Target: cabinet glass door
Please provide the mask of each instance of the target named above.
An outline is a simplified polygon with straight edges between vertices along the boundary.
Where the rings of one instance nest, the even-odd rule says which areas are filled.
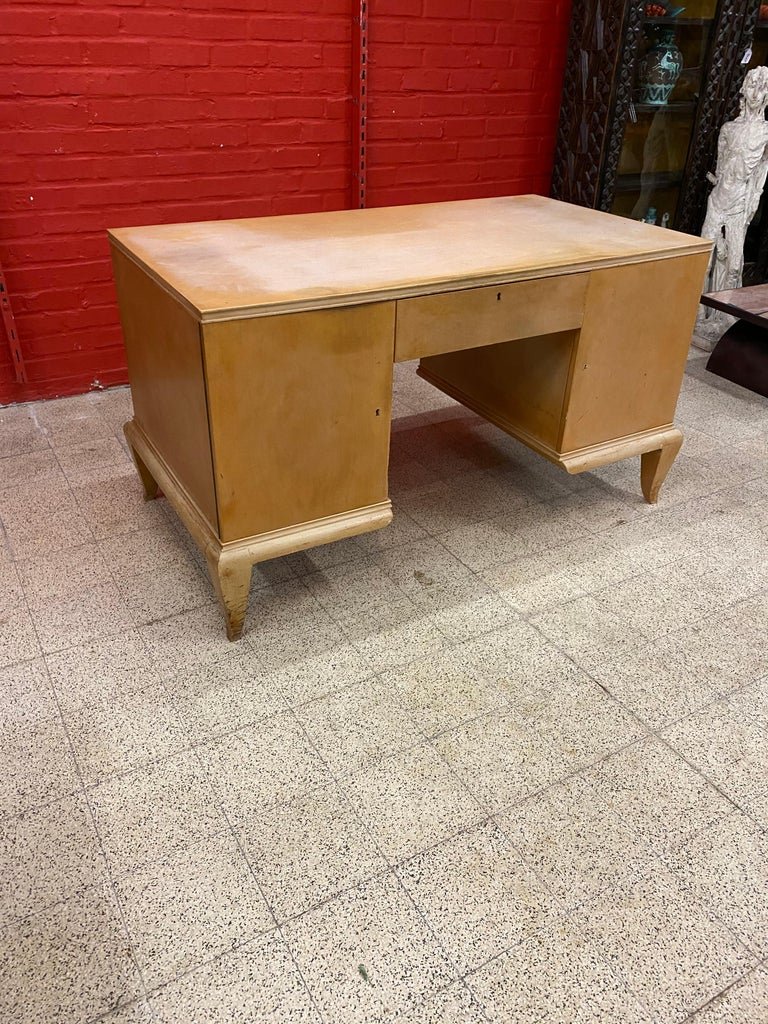
[[[695,120],[696,110],[703,84],[704,67],[715,22],[717,0],[646,0],[635,70],[633,97],[624,133],[612,208],[613,213],[670,227],[675,227],[678,202]]]

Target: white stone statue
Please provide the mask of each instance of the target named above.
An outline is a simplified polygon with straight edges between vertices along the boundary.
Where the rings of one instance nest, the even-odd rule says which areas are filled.
[[[748,71],[741,89],[740,113],[736,119],[723,125],[719,133],[716,172],[707,176],[714,186],[710,194],[702,236],[713,240],[715,245],[703,287],[704,292],[738,288],[742,283],[744,241],[748,227],[756,212],[768,173],[768,121],[764,118],[768,102],[768,67],[760,66]],[[734,317],[701,305],[695,328],[696,345],[710,351],[724,331],[735,322]]]

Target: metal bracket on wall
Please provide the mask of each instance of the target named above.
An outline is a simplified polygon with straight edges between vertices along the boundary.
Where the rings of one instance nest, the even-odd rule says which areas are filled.
[[[14,316],[8,294],[7,286],[2,266],[0,266],[0,310],[14,366],[15,378],[17,383],[26,383],[28,379],[20,344]]]
[[[366,205],[366,156],[367,134],[367,79],[368,49],[367,0],[359,0],[359,9],[353,20],[353,48],[352,63],[353,85],[352,108],[352,140],[354,165],[352,172],[352,206],[363,209]]]

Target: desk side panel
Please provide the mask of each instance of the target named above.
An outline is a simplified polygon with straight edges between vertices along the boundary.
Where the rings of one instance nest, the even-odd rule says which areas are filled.
[[[172,473],[213,529],[217,531],[216,505],[199,322],[192,315],[130,259],[113,247],[112,258],[127,357],[135,420]]]
[[[590,276],[583,322],[569,386],[560,451],[565,453],[671,424],[677,403],[708,258],[706,253],[594,271]]]
[[[394,302],[205,324],[204,339],[216,481],[222,540],[231,541],[291,527],[374,505],[387,499],[394,337]]]

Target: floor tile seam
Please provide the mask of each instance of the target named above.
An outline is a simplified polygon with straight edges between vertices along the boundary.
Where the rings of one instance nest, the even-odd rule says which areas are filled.
[[[637,1002],[647,1013],[652,1020],[656,1020],[661,1024],[665,1024],[646,1002],[641,993],[635,990],[628,980],[622,977],[618,970],[602,952],[600,934],[585,916],[590,913],[588,902],[569,914],[569,919],[576,918],[575,927],[585,936],[599,956],[610,975],[617,981],[620,986],[632,995]],[[723,927],[737,947],[742,948],[754,961],[747,969],[747,974],[758,966],[755,956],[735,934],[732,929],[725,925],[711,913],[705,904],[698,900],[689,893],[688,897],[700,913],[711,922],[713,918]],[[646,881],[652,870],[652,864],[645,864],[641,870],[633,871],[628,878],[615,884],[593,898],[592,903],[605,898],[606,894],[621,887],[632,890]],[[623,959],[626,948],[623,938],[617,948],[619,959]],[[687,1017],[677,1023],[685,1024]],[[740,980],[740,975],[732,984]],[[662,865],[666,868],[666,864],[661,860]],[[675,880],[679,882],[676,875]]]
[[[86,805],[92,830],[97,840],[113,904],[117,911],[122,929],[123,935],[127,941],[133,965],[137,973],[143,996],[146,998],[146,990],[142,973],[139,966],[136,950],[118,894],[114,879],[110,867],[110,861],[96,819],[73,742],[59,702],[58,694],[54,695],[59,706],[62,722],[76,773],[80,781],[82,795]],[[46,673],[48,668],[46,663]]]
[[[648,724],[648,731],[660,737],[663,732],[689,721],[704,712],[713,710],[717,704],[730,703],[731,698],[735,697],[757,684],[767,680],[768,676],[763,675],[724,690],[720,690],[699,705],[679,716],[665,720],[663,724],[655,726]],[[741,714],[761,732],[768,732],[768,725],[763,725],[747,711],[742,712],[736,708],[732,709],[735,714]]]
[[[646,735],[651,731],[642,718],[615,696],[603,683],[598,680],[581,665],[566,651],[558,644],[546,636],[535,623],[526,620],[528,625],[537,632],[539,636],[545,644],[551,647],[572,664],[578,673],[583,675],[590,680],[633,719]],[[627,748],[644,737],[640,736],[633,740],[616,748],[616,752]],[[602,756],[595,764],[604,759]]]
[[[603,970],[616,984],[620,991],[630,994],[641,1008],[645,1010],[650,1020],[657,1024],[663,1024],[655,1013],[649,1008],[641,997],[614,968],[610,961],[603,953],[598,943],[587,927],[574,920],[575,910],[563,912],[562,919],[567,919],[580,936],[584,937],[591,946],[593,957],[602,966]],[[552,922],[550,922],[514,946],[500,952],[478,967],[468,972],[463,979],[478,1003],[482,1005],[482,1000],[478,992],[472,988],[472,977],[487,969],[489,965],[507,955],[511,950],[520,946],[546,931]],[[542,1024],[550,1018],[548,1009],[542,1016],[537,1018]]]
[[[324,766],[337,792],[349,809],[361,829],[371,842],[384,863],[388,865],[388,870],[393,870],[390,859],[382,848],[378,839],[360,812],[352,796],[346,787],[345,781],[351,786],[355,778],[360,775],[366,774],[374,768],[378,770],[385,761],[399,756],[404,753],[416,750],[425,745],[425,739],[417,723],[414,723],[421,737],[420,741],[386,755],[367,764],[365,768],[355,772],[337,773],[326,759],[299,717],[293,714],[306,741]]]
[[[577,670],[588,678],[632,717],[645,732],[658,737],[662,730],[696,715],[702,710],[724,699],[729,691],[725,691],[689,713],[664,724],[661,728],[655,727],[645,720],[642,716],[611,690],[610,686],[594,676],[588,668],[575,659],[573,655],[567,651],[541,631],[536,623],[526,620],[530,626],[538,632],[545,642],[557,649],[562,656],[572,663]],[[671,638],[693,628],[700,632],[699,628],[686,625],[648,641],[644,641],[636,647],[622,654],[622,659],[634,658],[643,650],[651,647],[663,638]],[[753,681],[744,686],[754,685]],[[744,687],[739,687],[736,692]]]
[[[228,827],[230,834],[234,840],[265,906],[275,925],[275,931],[279,936],[290,959],[301,981],[304,990],[320,1021],[324,1020],[319,1006],[288,940],[280,924],[264,889],[260,882],[254,867],[244,847],[240,837],[224,806],[220,806],[220,811]],[[255,941],[257,937],[250,941]]]
[[[671,860],[669,851],[660,851],[658,858],[680,886],[688,895],[689,901],[703,910],[706,916],[720,924],[725,930],[755,961],[750,970],[760,965],[764,944],[754,944],[752,938],[742,934],[741,925],[725,916],[728,908],[723,906],[723,902],[720,898],[712,899],[708,894],[700,895]],[[685,846],[692,840],[704,834],[721,822],[704,827],[680,845],[678,849]],[[725,818],[730,818],[740,812],[734,811]]]
[[[732,989],[739,985],[743,982],[763,966],[768,961],[762,960],[750,968],[742,975],[727,985],[721,990],[691,1012],[680,1024],[688,1024],[696,1021],[697,1016],[709,1007],[715,1004]]]
[[[667,866],[661,856],[647,841],[643,841],[640,855],[642,859],[631,863],[626,874],[607,882],[598,889],[572,902],[567,902],[552,888],[522,847],[519,846],[500,820],[500,816],[508,816],[510,811],[506,810],[493,815],[493,820],[519,855],[529,871],[537,877],[543,886],[560,908],[561,914],[569,919],[586,911],[590,904],[602,898],[611,891],[623,886],[636,883],[641,880],[643,871],[647,869],[648,861]],[[628,829],[624,834],[627,839],[634,841],[636,837]]]
[[[234,953],[239,953],[263,939],[279,934],[282,941],[288,947],[278,927],[273,924],[270,928],[251,936],[247,939],[194,963],[188,964],[171,978],[157,982],[147,988],[144,998],[149,1005],[154,1016],[156,1012],[153,999],[165,990],[203,969],[212,965]]]
[[[653,733],[654,737],[701,778],[705,784],[715,790],[734,809],[743,813],[748,813],[743,809],[735,798],[727,793],[720,785],[676,747],[671,742],[662,732]]]

